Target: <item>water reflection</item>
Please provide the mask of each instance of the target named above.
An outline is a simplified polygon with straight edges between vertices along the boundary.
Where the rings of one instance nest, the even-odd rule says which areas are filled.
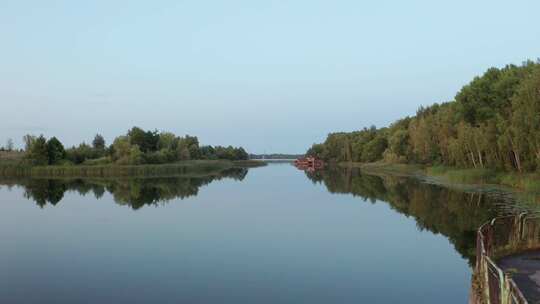
[[[498,198],[481,193],[458,191],[422,182],[414,178],[385,175],[370,175],[362,174],[357,168],[332,168],[324,171],[306,172],[307,177],[315,183],[323,183],[330,193],[348,193],[370,202],[383,201],[387,202],[393,210],[415,219],[419,230],[427,230],[437,234],[445,235],[461,255],[468,260],[470,265],[474,265],[475,259],[476,231],[480,225],[502,212],[497,206],[507,204]]]
[[[115,202],[120,205],[126,205],[136,210],[146,205],[157,205],[169,202],[174,199],[181,199],[198,195],[199,188],[214,181],[229,178],[240,181],[246,177],[248,169],[242,168],[232,168],[222,172],[221,174],[201,177],[173,177],[151,178],[126,178],[104,179],[34,179],[30,178],[22,179],[0,179],[0,185],[5,185],[9,187],[19,186],[24,188],[24,196],[34,201],[39,207],[43,208],[48,204],[55,206],[61,202],[66,191],[75,191],[82,195],[93,194],[98,200],[107,192],[112,194]]]
[[[425,183],[413,178],[385,175],[372,175],[362,174],[358,168],[339,168],[333,167],[320,171],[306,171],[306,176],[315,183],[323,183],[330,193],[342,193],[351,194],[371,203],[382,201],[389,203],[392,209],[409,217],[413,217],[419,230],[425,230],[445,235],[455,247],[457,251],[473,265],[475,252],[476,230],[481,224],[501,213],[497,207],[497,198],[481,193],[458,191]],[[183,199],[197,195],[200,188],[214,181],[226,178],[243,181],[249,169],[241,168],[232,168],[217,175],[198,177],[127,178],[101,179],[0,179],[0,185],[24,187],[24,197],[34,201],[36,205],[42,208],[49,204],[55,206],[59,204],[67,191],[75,191],[82,195],[92,194],[98,200],[107,192],[112,194],[114,200],[117,204],[128,206],[136,210],[148,205],[156,206],[167,203],[175,199]],[[505,205],[504,201],[498,205]]]
[[[0,184],[18,188],[8,192],[0,185],[0,238],[4,243],[0,252],[0,284],[4,287],[0,293],[1,303],[71,303],[86,302],[109,303],[158,302],[193,303],[308,303],[464,303],[469,293],[470,266],[474,261],[475,235],[477,227],[501,211],[496,198],[483,194],[451,190],[404,177],[366,175],[355,169],[328,168],[324,171],[304,174],[288,164],[251,169],[247,179],[247,169],[230,170],[218,176],[173,178],[97,179],[48,180],[44,179],[0,179]],[[244,181],[215,183],[201,191],[200,187],[221,179]]]

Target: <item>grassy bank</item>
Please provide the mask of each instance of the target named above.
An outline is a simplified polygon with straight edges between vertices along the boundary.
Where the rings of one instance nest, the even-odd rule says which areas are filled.
[[[105,165],[87,166],[83,165],[59,166],[32,166],[17,164],[4,164],[0,165],[0,176],[11,177],[64,177],[75,178],[98,177],[116,177],[139,176],[157,176],[208,175],[217,174],[227,169],[234,167],[240,167],[241,164],[236,164],[232,161],[220,160],[196,160],[192,161],[184,161],[170,164],[156,165],[128,165],[124,166],[116,165]]]
[[[379,162],[373,163],[339,163],[339,166],[348,167],[354,167],[359,168],[366,172],[371,173],[385,173],[397,175],[405,175],[409,176],[414,175],[423,175],[425,168],[419,165],[399,164],[395,164]]]
[[[382,173],[402,175],[432,177],[443,183],[487,185],[488,184],[505,186],[524,191],[531,192],[540,192],[540,175],[536,173],[521,174],[512,172],[506,172],[487,169],[463,169],[441,166],[429,166],[402,164],[393,164],[379,162],[375,163],[340,163],[339,166],[357,167],[368,173]]]
[[[521,174],[513,172],[505,172],[487,169],[461,169],[439,166],[435,166],[426,168],[426,175],[439,177],[453,183],[478,184],[494,184],[507,186],[525,191],[540,192],[540,175],[536,173],[531,173]]]

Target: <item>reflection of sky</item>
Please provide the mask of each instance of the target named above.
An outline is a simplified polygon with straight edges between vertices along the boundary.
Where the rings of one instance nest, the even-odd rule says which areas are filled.
[[[0,188],[0,237],[2,244],[0,251],[0,298],[25,299],[25,303],[38,303],[54,297],[56,303],[70,303],[81,301],[127,303],[151,302],[218,303],[403,303],[403,298],[412,303],[463,303],[467,298],[470,274],[467,264],[444,236],[418,231],[415,221],[391,210],[388,204],[379,202],[373,204],[349,195],[331,194],[320,184],[315,185],[293,166],[271,165],[251,170],[243,182],[226,179],[209,184],[200,190],[198,196],[180,200],[158,207],[147,206],[136,211],[115,204],[108,192],[98,201],[91,195],[81,196],[75,192],[68,192],[56,207],[47,205],[43,210],[24,198],[20,189]]]
[[[536,20],[540,2],[532,0],[500,1],[432,1],[422,0],[400,1],[211,1],[100,1],[3,1],[0,5],[0,36],[2,40],[0,51],[0,143],[12,136],[20,146],[24,133],[56,135],[68,145],[91,140],[96,132],[103,133],[109,142],[132,126],[198,135],[204,144],[243,145],[252,152],[303,152],[311,143],[321,140],[328,132],[358,129],[373,124],[381,126],[405,115],[413,114],[418,106],[450,100],[461,86],[489,67],[536,58],[540,47],[540,29]]]

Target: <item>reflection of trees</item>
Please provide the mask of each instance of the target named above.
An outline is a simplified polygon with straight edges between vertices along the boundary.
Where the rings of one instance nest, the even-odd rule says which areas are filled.
[[[66,187],[61,181],[51,180],[30,180],[25,187],[25,197],[33,200],[41,207],[45,206],[48,203],[55,205],[62,200]]]
[[[176,198],[183,199],[192,196],[197,196],[199,188],[213,181],[214,177],[207,177],[203,178],[167,178],[145,179],[116,180],[109,182],[106,186],[107,190],[113,194],[115,202],[122,205],[128,205],[137,210],[145,205],[156,205],[161,202],[166,202]]]
[[[474,260],[476,241],[476,231],[479,226],[496,215],[493,206],[494,198],[478,193],[467,193],[429,184],[423,183],[416,179],[396,176],[377,176],[362,174],[358,169],[332,168],[332,169],[305,174],[314,182],[322,182],[331,193],[348,193],[373,203],[378,200],[388,202],[391,208],[407,216],[413,217],[417,223],[418,229],[422,230],[426,229],[434,233],[440,233],[446,236],[455,247],[458,252],[472,264]]]
[[[232,168],[222,172],[221,174],[201,177],[178,177],[144,178],[102,179],[73,179],[69,180],[59,179],[34,179],[28,178],[20,179],[0,180],[0,184],[6,185],[10,187],[17,185],[25,188],[25,197],[34,200],[38,206],[43,207],[48,203],[54,205],[61,201],[66,191],[75,191],[83,196],[91,193],[98,199],[102,197],[106,191],[112,194],[116,203],[138,209],[146,205],[158,205],[174,199],[182,199],[197,195],[199,188],[217,180],[225,178],[230,178],[241,181],[247,176],[248,169],[242,168]]]

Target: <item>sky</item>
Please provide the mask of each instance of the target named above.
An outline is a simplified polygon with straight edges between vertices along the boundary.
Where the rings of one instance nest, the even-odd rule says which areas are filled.
[[[96,133],[102,134],[109,143],[133,126],[199,136],[200,144],[244,146],[251,153],[303,153],[312,143],[323,141],[329,132],[356,130],[373,125],[383,127],[402,117],[414,114],[419,106],[452,100],[460,88],[492,66],[498,67],[540,57],[540,1],[536,0],[465,0],[443,1],[430,0],[326,1],[307,0],[287,1],[52,1],[0,0],[0,146],[11,137],[20,148],[24,134],[56,136],[67,146],[91,141]]]

